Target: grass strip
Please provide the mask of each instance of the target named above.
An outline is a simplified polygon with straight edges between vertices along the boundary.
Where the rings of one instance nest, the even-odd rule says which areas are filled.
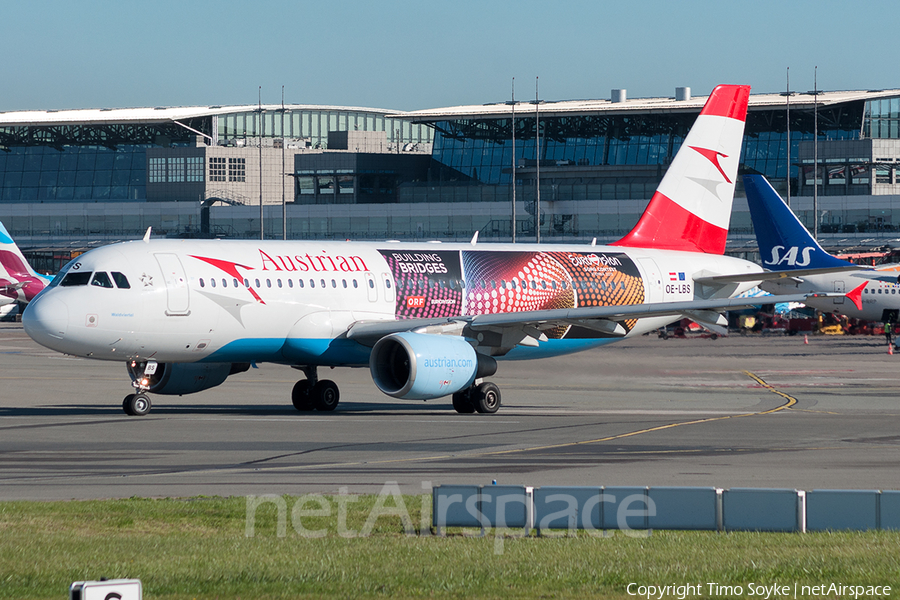
[[[64,599],[72,581],[139,577],[147,600],[205,598],[527,598],[635,598],[625,591],[629,583],[656,586],[694,584],[704,591],[688,597],[749,596],[749,585],[892,585],[892,596],[900,592],[900,532],[773,534],[766,533],[654,532],[648,537],[590,535],[504,538],[501,553],[491,531],[484,539],[455,529],[445,538],[433,537],[421,521],[430,522],[430,496],[403,496],[404,510],[390,510],[396,498],[386,500],[387,512],[408,514],[417,534],[404,534],[404,519],[397,515],[377,517],[367,537],[347,537],[350,532],[361,532],[382,497],[372,496],[332,497],[301,503],[295,497],[281,497],[288,517],[280,537],[276,502],[265,502],[256,509],[252,536],[247,536],[247,497],[46,502],[0,502],[0,598]],[[707,584],[742,586],[743,594],[724,594]],[[316,538],[298,533],[297,521],[305,531],[318,531]]]

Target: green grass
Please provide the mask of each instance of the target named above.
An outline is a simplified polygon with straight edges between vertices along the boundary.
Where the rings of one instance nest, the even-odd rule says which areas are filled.
[[[473,537],[457,531],[444,538],[405,534],[400,517],[380,517],[369,537],[346,538],[338,534],[337,502],[330,501],[331,515],[301,519],[306,529],[326,529],[326,536],[314,540],[297,534],[289,517],[285,537],[278,537],[274,504],[260,506],[253,537],[246,537],[246,498],[195,498],[185,499],[0,503],[0,598],[65,599],[70,582],[103,578],[141,578],[146,599],[377,597],[422,598],[630,598],[625,589],[630,582],[646,585],[697,583],[715,582],[726,585],[768,584],[814,584],[893,585],[892,596],[900,592],[900,532],[786,534],[687,532],[653,532],[650,537],[598,536],[506,538],[498,555],[494,536]],[[346,524],[352,530],[361,531],[377,497],[363,496],[347,505]],[[429,521],[430,497],[403,496],[413,524],[420,528],[423,504]],[[285,498],[289,516],[297,499]]]

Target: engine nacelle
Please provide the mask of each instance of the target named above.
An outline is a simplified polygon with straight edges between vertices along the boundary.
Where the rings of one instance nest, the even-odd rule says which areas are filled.
[[[155,372],[148,377],[148,392],[166,395],[180,395],[193,393],[205,390],[222,384],[229,375],[245,371],[249,368],[249,364],[241,363],[159,363]],[[144,377],[145,362],[132,362],[127,365],[129,375],[133,382]]]
[[[497,368],[496,360],[491,357],[477,353],[469,343],[462,337],[404,332],[389,335],[379,340],[373,348],[370,358],[370,370],[376,386],[387,395],[403,399],[425,400],[445,396],[469,387],[476,378],[493,375]]]

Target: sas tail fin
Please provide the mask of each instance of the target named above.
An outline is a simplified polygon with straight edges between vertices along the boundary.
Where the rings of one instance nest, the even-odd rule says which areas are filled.
[[[47,285],[49,279],[39,274],[31,267],[18,247],[0,221],[0,296],[4,296],[13,301],[28,302]]]
[[[767,269],[775,271],[787,271],[799,269],[834,268],[855,266],[851,263],[837,258],[824,251],[821,247],[769,183],[763,175],[745,175],[743,179],[749,207],[763,265]]]
[[[720,85],[714,89],[671,164],[647,208],[634,229],[613,245],[724,254],[751,86]]]

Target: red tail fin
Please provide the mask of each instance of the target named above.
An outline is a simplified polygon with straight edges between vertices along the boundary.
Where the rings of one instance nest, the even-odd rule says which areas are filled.
[[[666,249],[720,254],[724,253],[750,90],[750,86],[722,85],[714,89],[638,223],[630,232],[613,245]]]

